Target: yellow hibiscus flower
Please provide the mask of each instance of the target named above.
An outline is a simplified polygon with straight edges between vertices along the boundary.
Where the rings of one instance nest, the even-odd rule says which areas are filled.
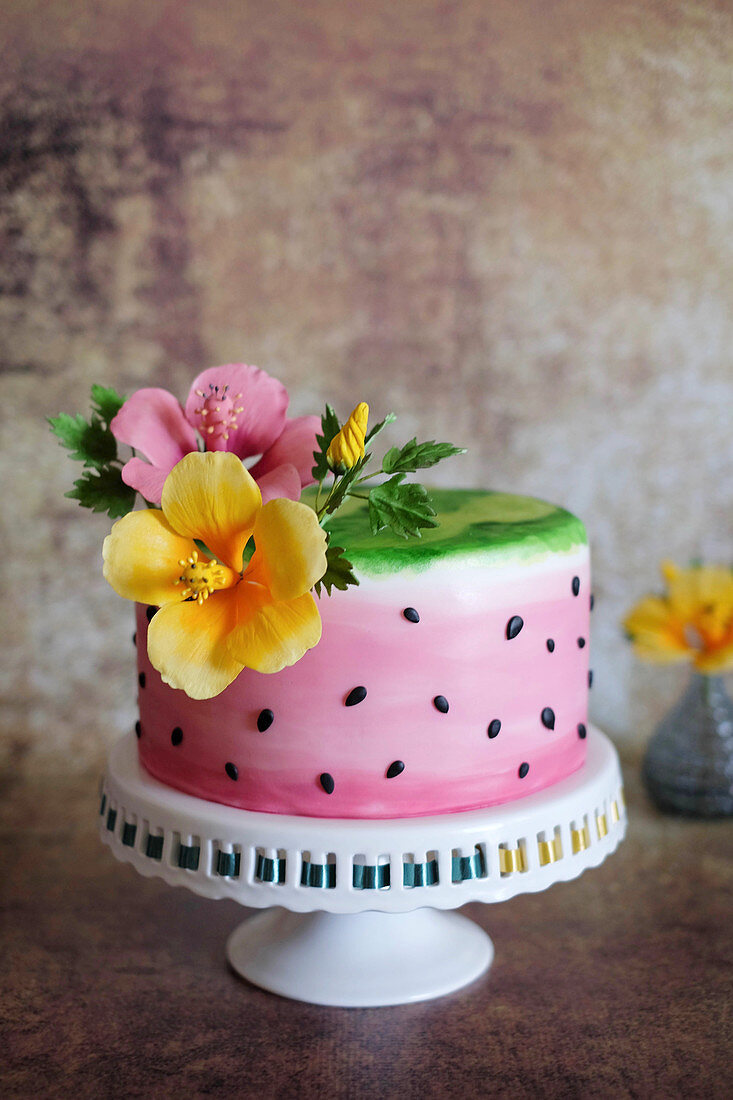
[[[700,672],[712,674],[733,668],[733,570],[722,566],[697,566],[682,570],[670,562],[663,562],[661,568],[668,588],[662,596],[647,596],[634,607],[624,621],[624,626],[639,656],[652,662],[663,663],[690,660]]]
[[[311,589],[326,571],[326,537],[311,507],[281,497],[262,505],[260,490],[239,459],[230,452],[192,453],[185,456],[173,469],[164,483],[160,508],[129,513],[115,524],[103,547],[104,576],[120,596],[161,608],[149,624],[148,657],[165,682],[195,699],[211,698],[223,691],[245,667],[269,674],[293,664],[321,639],[321,620]],[[249,561],[243,565],[243,555],[251,537],[255,548]],[[205,545],[208,554],[197,548],[196,539]]]

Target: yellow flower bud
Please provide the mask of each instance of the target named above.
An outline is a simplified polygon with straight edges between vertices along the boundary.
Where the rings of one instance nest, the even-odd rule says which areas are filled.
[[[327,452],[327,461],[330,469],[337,473],[343,473],[347,470],[353,468],[364,455],[365,451],[365,440],[369,411],[368,403],[361,402],[356,407],[342,428],[332,441]]]

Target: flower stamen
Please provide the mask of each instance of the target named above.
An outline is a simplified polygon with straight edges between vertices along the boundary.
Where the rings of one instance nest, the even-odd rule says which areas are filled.
[[[201,606],[206,599],[215,591],[231,587],[235,584],[238,579],[237,575],[226,566],[206,558],[200,560],[198,550],[193,550],[190,557],[178,560],[178,564],[182,569],[182,573],[174,584],[186,584],[181,594],[183,599],[193,599]]]
[[[235,403],[242,398],[242,392],[230,397],[228,384],[220,388],[210,383],[208,393],[200,389],[195,390],[196,395],[202,399],[202,405],[194,410],[196,416],[200,418],[199,431],[205,438],[207,449],[212,450],[221,449],[221,444],[227,442],[231,432],[238,428],[237,416],[244,411],[244,407]]]

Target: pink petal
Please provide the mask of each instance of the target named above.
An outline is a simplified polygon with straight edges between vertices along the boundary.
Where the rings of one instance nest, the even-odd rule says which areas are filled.
[[[302,487],[312,484],[314,480],[311,473],[313,462],[313,453],[316,446],[316,432],[320,431],[320,418],[316,416],[305,416],[288,420],[279,437],[250,471],[257,481],[265,474],[284,463],[293,464],[298,470]]]
[[[168,471],[186,454],[197,449],[196,436],[179,403],[170,392],[157,388],[146,388],[135,392],[124,404],[109,426],[116,439],[142,452],[153,464]]]
[[[206,421],[197,410],[202,409],[204,400],[196,391],[202,391],[206,397],[210,392],[209,386],[228,387],[227,396],[234,408],[243,407],[241,412],[232,414],[237,426],[228,429],[229,438],[212,441],[211,449],[224,449],[245,458],[260,454],[269,448],[281,433],[285,423],[288,400],[287,390],[280,382],[253,365],[231,364],[204,370],[194,381],[184,410],[189,422],[207,438],[205,433]]]
[[[301,482],[297,469],[292,464],[284,464],[269,472],[257,480],[258,486],[261,492],[263,505],[274,498],[285,497],[294,501],[299,501],[301,490]]]
[[[165,468],[154,466],[134,456],[126,463],[121,472],[121,476],[124,483],[141,493],[144,499],[149,502],[160,506],[163,486],[170,470]]]

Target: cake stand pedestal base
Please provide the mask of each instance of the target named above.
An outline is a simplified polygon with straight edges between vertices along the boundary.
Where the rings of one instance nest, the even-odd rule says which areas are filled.
[[[246,920],[232,933],[227,944],[227,956],[232,969],[254,984],[289,998],[323,1005],[345,1007],[367,1007],[404,1004],[438,997],[456,990],[475,980],[488,969],[494,956],[492,940],[477,924],[457,913],[421,908],[406,913],[362,912],[348,915],[317,912],[302,914],[276,908]]]

